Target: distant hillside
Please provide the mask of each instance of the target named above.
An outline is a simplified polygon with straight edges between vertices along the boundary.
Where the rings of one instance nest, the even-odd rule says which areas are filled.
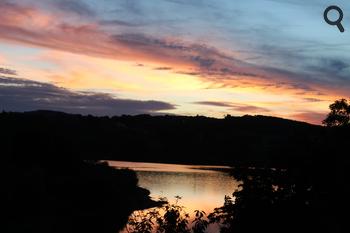
[[[295,161],[315,156],[319,151],[328,131],[326,128],[305,123],[272,117],[258,116],[228,117],[221,119],[210,118],[199,116],[195,117],[177,116],[151,116],[147,115],[110,117],[101,117],[73,115],[60,112],[44,111],[21,113],[8,113],[4,112],[0,114],[1,144],[7,154],[22,155],[34,151],[36,155],[44,158],[57,156],[61,158],[73,154],[79,158],[96,160],[104,159],[186,163],[213,164],[239,164],[243,163],[269,165],[291,164]]]

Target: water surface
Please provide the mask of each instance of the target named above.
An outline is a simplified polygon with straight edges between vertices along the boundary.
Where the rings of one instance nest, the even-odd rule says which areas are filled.
[[[152,199],[157,199],[160,197],[166,197],[170,202],[174,201],[176,195],[182,197],[180,204],[186,207],[186,212],[192,214],[196,210],[203,210],[207,213],[212,212],[215,208],[223,205],[225,195],[232,195],[233,191],[238,188],[238,182],[233,179],[229,174],[230,167],[222,166],[185,165],[153,163],[134,162],[114,161],[109,161],[109,165],[119,168],[128,168],[133,170],[136,172],[139,179],[139,186],[143,187],[150,190]]]

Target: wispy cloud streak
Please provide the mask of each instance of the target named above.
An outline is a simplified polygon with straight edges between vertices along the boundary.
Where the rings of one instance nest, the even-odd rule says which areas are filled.
[[[228,102],[208,101],[201,101],[197,102],[194,102],[194,104],[204,105],[218,107],[224,107],[232,109],[232,110],[244,113],[254,114],[261,113],[259,114],[265,113],[265,114],[270,112],[271,111],[267,108],[251,105],[247,104],[235,103]]]

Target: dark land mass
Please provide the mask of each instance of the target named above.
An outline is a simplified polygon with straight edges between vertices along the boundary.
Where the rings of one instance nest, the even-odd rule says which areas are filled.
[[[228,117],[221,119],[203,117],[167,116],[156,116],[142,115],[136,116],[102,117],[75,115],[49,111],[37,111],[22,113],[8,113],[4,112],[0,114],[0,138],[1,158],[3,162],[2,175],[5,180],[3,188],[5,197],[3,198],[9,218],[7,232],[115,232],[123,226],[132,210],[146,208],[157,204],[149,199],[147,190],[137,187],[137,177],[133,171],[112,169],[98,160],[116,160],[195,164],[228,165],[245,170],[249,167],[256,168],[240,174],[249,174],[243,179],[251,192],[244,195],[242,203],[250,208],[241,210],[241,226],[247,226],[237,232],[247,232],[260,229],[258,225],[251,224],[256,221],[261,223],[261,215],[265,220],[264,224],[268,225],[269,216],[281,217],[284,212],[289,221],[270,221],[269,227],[279,222],[277,226],[283,228],[282,224],[294,224],[294,231],[303,224],[310,223],[307,232],[344,232],[342,228],[347,216],[340,214],[345,210],[348,203],[347,178],[350,131],[349,127],[330,128],[272,117],[260,116]],[[264,205],[266,201],[276,197],[274,192],[261,195],[272,182],[267,173],[271,168],[280,187],[285,187],[283,192],[277,199],[282,201],[278,208]],[[258,183],[248,186],[252,171]],[[245,200],[249,200],[255,205],[246,205]],[[280,232],[290,232],[285,229],[275,228]],[[327,221],[327,225],[314,223]],[[253,212],[262,214],[252,217]],[[292,195],[293,201],[287,201]],[[267,230],[265,226],[259,230]]]
[[[333,135],[326,128],[305,123],[271,117],[259,116],[229,117],[225,119],[219,119],[203,117],[167,116],[151,116],[147,115],[112,117],[101,117],[74,115],[57,112],[43,111],[21,113],[4,113],[0,114],[3,148],[7,154],[21,154],[32,148],[48,151],[55,154],[54,148],[60,148],[59,153],[66,151],[82,159],[99,160],[103,159],[116,160],[160,162],[196,164],[227,165],[246,164],[276,166],[291,166],[294,161],[298,163],[319,154],[320,145],[325,146],[324,142],[331,142]]]
[[[124,227],[128,220],[129,215],[135,210],[144,209],[157,206],[161,204],[150,199],[148,190],[141,188],[137,186],[137,178],[134,172],[129,170],[116,170],[102,163],[60,164],[59,166],[52,164],[37,162],[7,165],[5,181],[2,185],[2,190],[7,196],[1,208],[5,213],[7,226],[4,232],[13,232],[64,233],[82,232],[93,233],[116,233]]]

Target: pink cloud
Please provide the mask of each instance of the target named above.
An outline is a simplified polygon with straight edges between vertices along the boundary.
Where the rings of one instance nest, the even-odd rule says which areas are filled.
[[[232,110],[247,114],[267,113],[271,111],[270,110],[266,108],[252,105],[239,103],[224,102],[216,101],[201,101],[199,102],[194,102],[194,104],[204,105],[218,107],[224,107],[232,109]]]
[[[312,124],[321,125],[323,120],[326,118],[327,113],[315,112],[300,112],[302,113],[295,114],[290,117],[296,120],[307,122]]]

